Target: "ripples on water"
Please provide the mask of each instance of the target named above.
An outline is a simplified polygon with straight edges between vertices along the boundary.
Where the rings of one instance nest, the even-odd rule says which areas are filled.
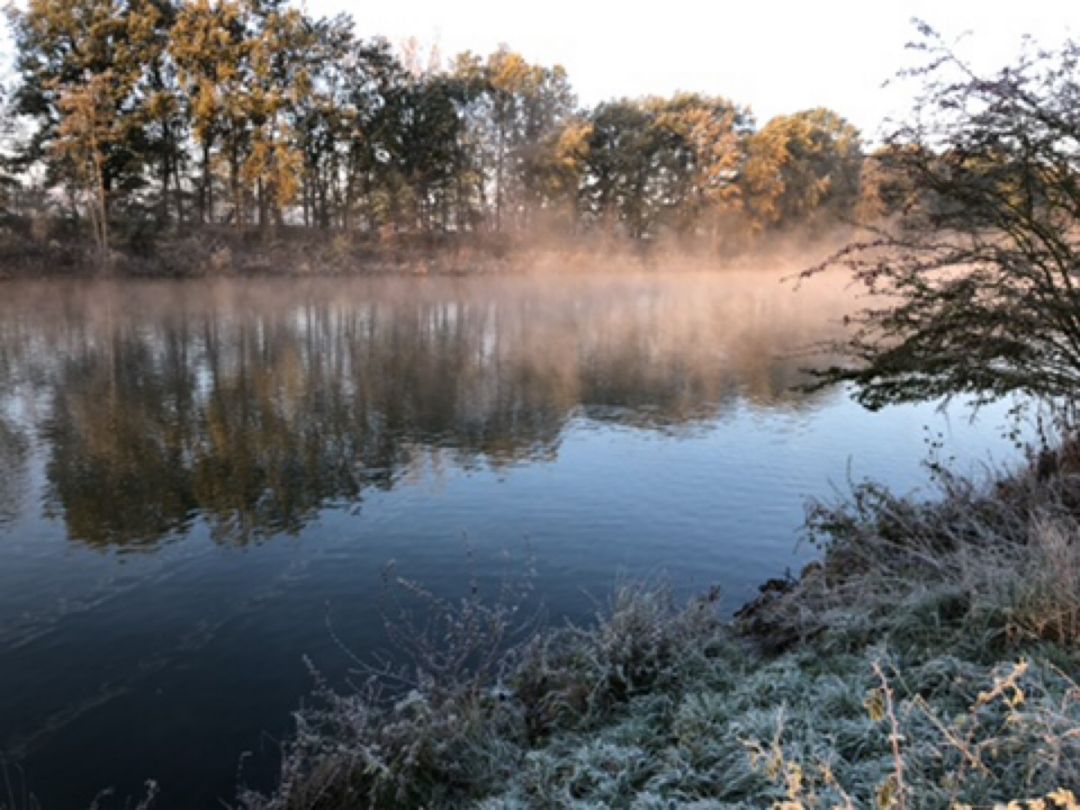
[[[773,273],[347,282],[8,284],[0,288],[0,744],[49,807],[82,806],[107,784],[132,793],[146,776],[160,780],[167,807],[208,806],[231,789],[241,751],[256,750],[249,773],[256,782],[274,765],[273,738],[288,733],[289,711],[309,685],[302,654],[337,680],[349,664],[326,624],[362,653],[381,645],[380,582],[386,563],[446,594],[460,593],[471,577],[486,587],[535,559],[536,585],[551,616],[584,616],[619,576],[667,576],[683,593],[719,583],[733,608],[764,578],[797,568],[810,557],[794,545],[806,495],[826,495],[850,474],[874,476],[904,490],[921,483],[925,438],[939,435],[961,463],[1008,456],[1001,411],[986,411],[976,424],[920,406],[867,414],[835,390],[801,394],[806,345],[833,337],[853,301],[839,278],[822,278],[797,294]]]

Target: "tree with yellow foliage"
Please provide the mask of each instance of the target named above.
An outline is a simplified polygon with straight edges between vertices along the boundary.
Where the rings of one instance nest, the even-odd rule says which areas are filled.
[[[17,67],[22,80],[16,94],[15,111],[40,121],[27,148],[30,156],[47,159],[52,181],[66,183],[72,191],[86,195],[86,208],[100,256],[106,257],[114,193],[124,188],[138,187],[142,183],[141,170],[146,154],[143,126],[146,111],[142,85],[146,77],[146,66],[153,61],[160,46],[161,9],[149,0],[72,0],[30,0],[24,10],[10,12],[18,51]]]
[[[862,157],[859,133],[852,125],[830,110],[819,108],[790,115],[777,116],[749,137],[741,186],[749,211],[758,229],[822,220],[826,215],[834,218],[848,215],[857,198]]]

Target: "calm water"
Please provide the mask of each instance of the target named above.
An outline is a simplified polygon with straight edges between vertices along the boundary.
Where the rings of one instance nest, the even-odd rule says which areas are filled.
[[[806,496],[828,494],[849,477],[873,476],[906,491],[922,483],[928,429],[962,465],[1010,457],[1002,411],[987,411],[972,425],[963,411],[942,414],[927,406],[866,413],[837,390],[799,394],[801,347],[830,336],[851,300],[839,280],[824,279],[797,293],[769,272],[729,274],[447,281],[0,285],[0,747],[48,809],[84,806],[105,785],[132,794],[147,776],[161,782],[164,808],[210,806],[232,789],[242,752],[249,782],[264,780],[294,708],[310,683],[303,655],[339,684],[350,664],[327,625],[362,656],[384,644],[380,614],[386,565],[443,593],[461,593],[472,576],[488,591],[535,560],[535,585],[552,617],[583,617],[620,577],[665,576],[684,593],[718,584],[734,608],[765,578],[800,568],[811,552],[795,545]]]

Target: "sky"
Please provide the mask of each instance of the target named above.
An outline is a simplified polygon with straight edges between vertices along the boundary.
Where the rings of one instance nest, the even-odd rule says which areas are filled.
[[[485,54],[503,42],[535,62],[564,65],[583,105],[615,97],[699,90],[750,105],[760,124],[773,115],[824,105],[838,111],[872,137],[886,116],[903,114],[911,95],[897,86],[882,92],[882,83],[915,58],[904,46],[914,35],[912,17],[924,19],[957,45],[957,50],[975,65],[992,69],[1007,64],[1019,49],[1021,34],[1030,34],[1045,46],[1062,41],[1066,33],[1080,35],[1080,0],[783,0],[665,0],[643,3],[588,0],[548,0],[520,3],[492,0],[307,0],[307,9],[316,14],[351,12],[362,36],[381,34],[398,43],[414,36],[428,47],[434,42],[446,56],[470,49]]]

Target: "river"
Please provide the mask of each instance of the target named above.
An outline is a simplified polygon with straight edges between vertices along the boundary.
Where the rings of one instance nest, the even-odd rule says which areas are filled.
[[[441,279],[5,283],[0,288],[0,743],[16,793],[25,785],[48,809],[86,806],[102,787],[135,795],[146,777],[160,782],[163,808],[211,807],[241,779],[265,786],[295,708],[313,683],[307,662],[342,687],[354,662],[384,648],[388,569],[444,595],[495,594],[503,581],[527,582],[549,621],[585,620],[620,579],[664,579],[683,595],[719,585],[726,610],[740,605],[765,578],[798,571],[816,552],[797,542],[807,497],[830,497],[853,480],[872,477],[904,492],[927,485],[927,452],[966,468],[1016,456],[1004,433],[1005,411],[907,406],[868,413],[837,388],[805,393],[803,367],[825,361],[805,348],[839,334],[841,318],[857,304],[840,277],[822,277],[797,290],[773,271]]]

